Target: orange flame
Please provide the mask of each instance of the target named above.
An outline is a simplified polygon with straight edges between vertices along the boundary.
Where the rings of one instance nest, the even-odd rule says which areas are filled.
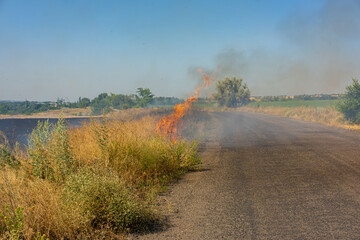
[[[195,91],[195,95],[194,95],[189,98],[183,103],[178,104],[173,107],[173,113],[168,116],[163,117],[158,123],[158,124],[157,128],[160,133],[164,135],[170,135],[171,139],[175,141],[176,139],[177,134],[178,130],[178,124],[179,120],[183,118],[187,113],[190,109],[194,101],[195,102],[198,98],[200,93],[200,89],[203,88],[210,86],[214,81],[214,75],[208,76],[204,74],[201,68],[198,68],[197,71],[198,71],[202,74],[204,81],[205,82],[201,85],[197,86],[196,90]]]

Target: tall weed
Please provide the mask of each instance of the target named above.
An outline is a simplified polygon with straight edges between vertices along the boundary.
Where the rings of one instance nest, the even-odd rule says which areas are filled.
[[[74,169],[74,161],[71,154],[68,129],[63,118],[59,118],[58,122],[54,125],[50,125],[48,120],[44,122],[39,121],[37,126],[33,131],[29,139],[29,145],[27,150],[28,156],[27,161],[30,165],[30,174],[42,179],[47,179],[59,182],[63,182],[67,175],[71,173]]]
[[[14,155],[11,148],[8,140],[4,133],[3,134],[0,130],[0,168],[2,165],[2,167],[6,165],[14,166],[18,166],[19,164],[19,162]]]
[[[65,184],[62,196],[62,200],[66,208],[70,211],[74,217],[72,223],[77,223],[79,226],[79,230],[83,231],[90,228],[99,228],[103,226],[108,226],[116,232],[121,231],[140,231],[148,228],[154,220],[154,215],[148,205],[141,202],[129,189],[124,186],[121,181],[116,175],[110,174],[102,176],[89,171],[82,171],[70,177]]]
[[[50,157],[50,146],[51,140],[50,124],[48,120],[44,122],[39,121],[37,126],[32,132],[29,139],[29,145],[27,151],[28,156],[27,161],[31,165],[30,173],[35,176],[43,179],[48,178],[52,178],[54,173],[54,169],[52,167],[52,163]]]

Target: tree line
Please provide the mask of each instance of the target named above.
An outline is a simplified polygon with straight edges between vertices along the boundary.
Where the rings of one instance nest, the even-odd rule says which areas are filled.
[[[11,115],[16,114],[26,114],[26,115],[34,113],[42,112],[50,110],[57,109],[51,102],[35,102],[29,101],[15,102],[4,101],[0,102],[0,114],[7,114]]]
[[[76,102],[69,102],[59,98],[56,102],[36,102],[24,101],[22,102],[0,101],[0,114],[29,114],[51,110],[65,108],[83,108],[90,107],[94,115],[97,115],[108,112],[112,109],[117,109],[119,110],[131,108],[141,108],[151,106],[172,106],[179,103],[184,100],[174,97],[155,97],[152,93],[149,88],[138,88],[135,94],[126,94],[102,93],[93,99],[92,100],[86,97],[80,97]],[[213,94],[213,99],[215,99],[220,106],[233,107],[237,107],[245,105],[250,102],[250,91],[243,79],[234,78],[226,78],[222,81],[218,81],[216,87],[216,93]]]
[[[0,102],[0,114],[29,114],[64,108],[83,108],[90,107],[93,114],[97,115],[104,112],[108,112],[111,108],[120,110],[124,109],[133,108],[145,107],[153,105],[155,106],[172,105],[179,103],[181,99],[173,97],[155,97],[148,88],[138,88],[135,94],[126,94],[102,93],[93,99],[90,99],[86,97],[79,97],[78,101],[72,102],[66,101],[63,99],[59,99],[55,102],[19,101],[15,102],[9,101],[4,101]]]

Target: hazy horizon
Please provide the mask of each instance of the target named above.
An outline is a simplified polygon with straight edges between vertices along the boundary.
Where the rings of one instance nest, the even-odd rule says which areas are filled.
[[[327,94],[344,92],[346,86],[360,76],[360,47],[357,41],[360,34],[360,18],[356,17],[360,9],[360,1],[356,0],[299,0],[289,1],[283,0],[269,1],[263,0],[249,1],[188,1],[50,1],[0,0],[0,100],[56,101],[59,97],[73,102],[80,97],[93,98],[103,92],[121,94],[135,93],[138,87],[149,88],[157,96],[172,96],[182,98],[190,96],[201,79],[201,75],[194,70],[200,66],[207,73],[215,73],[217,80],[233,76],[245,79],[253,95],[293,95],[322,93]]]

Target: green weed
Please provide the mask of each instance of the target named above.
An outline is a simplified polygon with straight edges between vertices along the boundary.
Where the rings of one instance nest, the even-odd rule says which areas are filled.
[[[21,207],[17,207],[16,209],[12,209],[10,206],[6,206],[4,212],[0,213],[0,217],[4,220],[7,232],[6,235],[7,235],[9,239],[14,240],[22,239],[22,234],[24,222],[23,224],[23,208]]]
[[[27,162],[31,165],[30,173],[35,176],[42,179],[47,179],[59,182],[63,182],[67,175],[71,173],[74,169],[74,160],[71,155],[71,151],[70,147],[68,129],[63,118],[59,118],[58,122],[54,125],[50,125],[48,120],[44,122],[39,121],[37,126],[30,135],[29,146],[27,150],[28,155]]]
[[[147,229],[155,219],[149,207],[138,199],[129,189],[128,190],[116,175],[110,174],[102,176],[89,171],[83,171],[71,176],[65,184],[62,197],[63,202],[66,207],[72,211],[74,216],[76,216],[75,220],[79,223],[79,229],[88,227],[99,228],[102,226],[108,226],[117,231],[125,231],[123,230],[137,231]]]

